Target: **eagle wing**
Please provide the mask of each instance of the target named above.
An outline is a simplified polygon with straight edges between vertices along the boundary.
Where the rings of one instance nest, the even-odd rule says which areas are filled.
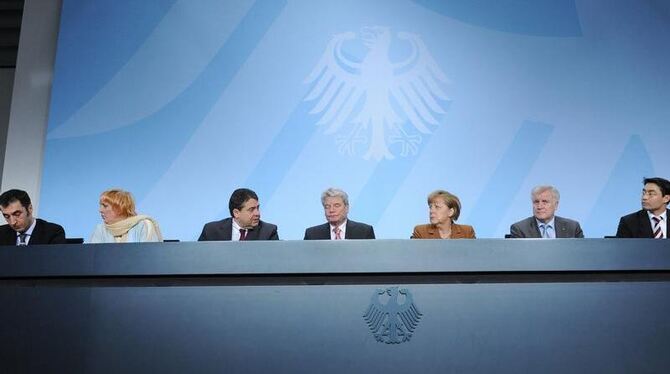
[[[312,114],[322,114],[317,124],[321,125],[330,124],[325,133],[332,133],[338,130],[352,113],[356,105],[365,92],[359,81],[358,75],[349,71],[355,72],[360,69],[360,65],[346,58],[341,52],[341,46],[344,42],[355,38],[355,33],[349,32],[335,35],[327,47],[318,64],[304,81],[309,84],[316,82],[306,97],[305,101],[318,100],[310,112]]]
[[[413,297],[406,289],[402,289],[398,291],[406,297],[405,303],[401,306],[405,307],[399,310],[398,315],[400,319],[406,328],[409,333],[411,333],[415,330],[422,315],[416,306],[413,302]]]
[[[433,113],[444,114],[444,109],[435,99],[446,101],[450,99],[439,85],[449,83],[446,75],[442,72],[423,42],[417,35],[408,33],[398,33],[398,38],[407,40],[413,45],[414,51],[412,59],[399,68],[401,72],[397,74],[390,91],[391,94],[407,117],[417,130],[423,133],[430,133],[428,125],[438,125]]]
[[[388,314],[388,312],[384,310],[384,306],[379,302],[379,295],[385,294],[385,290],[378,289],[374,295],[372,296],[370,305],[367,310],[364,314],[363,317],[366,322],[373,333],[376,334],[380,329],[382,325]]]

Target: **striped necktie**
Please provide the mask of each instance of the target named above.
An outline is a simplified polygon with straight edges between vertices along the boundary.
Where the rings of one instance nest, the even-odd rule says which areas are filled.
[[[654,234],[654,238],[659,239],[663,239],[664,237],[663,231],[661,225],[663,220],[659,217],[653,216],[652,219],[654,222],[653,232]]]
[[[335,240],[340,240],[342,239],[341,234],[341,229],[339,227],[335,227],[333,230],[333,231],[335,234]]]

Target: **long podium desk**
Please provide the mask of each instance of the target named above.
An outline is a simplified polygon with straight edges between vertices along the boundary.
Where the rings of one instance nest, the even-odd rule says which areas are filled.
[[[311,241],[108,244],[17,247],[0,247],[0,373],[405,373],[664,373],[670,371],[670,241],[637,239],[482,240],[439,240]]]

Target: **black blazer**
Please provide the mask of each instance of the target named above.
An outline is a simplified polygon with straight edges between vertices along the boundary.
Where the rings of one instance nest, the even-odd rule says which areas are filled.
[[[230,241],[232,238],[232,218],[230,217],[219,221],[211,222],[204,225],[203,229],[198,241]],[[273,224],[262,221],[261,220],[258,226],[248,231],[247,234],[246,240],[279,240],[277,226]]]
[[[646,210],[641,210],[622,217],[621,218],[617,229],[616,238],[654,238],[650,221]],[[666,232],[670,234],[670,225],[668,225],[668,221],[670,221],[670,210],[666,210]]]
[[[351,220],[347,220],[345,235],[345,239],[375,239],[373,227],[364,223],[355,222]],[[304,240],[331,240],[330,231],[330,223],[326,223],[321,225],[311,227],[306,229],[305,233]]]
[[[29,240],[28,245],[47,244],[66,244],[64,228],[57,224],[51,223],[38,218],[36,221],[35,227]],[[16,245],[17,238],[16,231],[8,225],[2,225],[0,228],[0,245]]]

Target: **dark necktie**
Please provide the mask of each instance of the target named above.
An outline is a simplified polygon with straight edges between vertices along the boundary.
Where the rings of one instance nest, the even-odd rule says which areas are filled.
[[[246,240],[247,232],[247,230],[242,228],[239,229],[240,233],[240,239],[238,240],[242,241]]]
[[[25,232],[19,234],[19,246],[23,246],[27,245],[26,239],[27,235]]]

